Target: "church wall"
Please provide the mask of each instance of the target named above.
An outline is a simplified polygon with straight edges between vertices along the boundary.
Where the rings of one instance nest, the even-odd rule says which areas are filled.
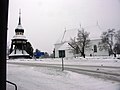
[[[99,42],[102,40],[98,39],[94,39],[96,40],[91,40],[90,43],[90,47],[86,49],[85,50],[85,54],[86,56],[90,56],[90,54],[93,56],[108,56],[109,55],[107,50],[102,50],[102,52],[99,48]],[[74,57],[73,53],[70,47],[69,46],[65,46],[67,47],[62,49],[63,50],[65,50],[65,57]],[[58,43],[60,44],[55,44],[55,57],[58,58],[59,58],[59,48],[63,45],[65,44],[63,43]],[[94,46],[95,44],[97,48],[97,52],[94,52]],[[67,45],[67,44],[66,43],[66,45]],[[80,56],[80,55],[79,54],[79,56]]]
[[[91,40],[90,43],[90,47],[85,50],[85,54],[88,56],[90,56],[90,54],[93,56],[104,56],[109,55],[107,50],[103,50],[101,51],[99,47],[99,42],[102,40],[98,39],[94,39],[96,40]],[[95,44],[97,48],[97,52],[94,52],[94,46]]]
[[[65,52],[67,59],[69,57],[73,57],[73,54],[71,50],[70,49],[66,49]]]
[[[55,44],[55,58],[59,58],[59,50],[61,46],[65,44],[66,43],[58,43],[60,44]],[[64,48],[60,50],[65,50],[65,57],[73,57],[73,54],[70,48],[71,47],[66,47],[68,48]]]
[[[59,58],[59,50],[58,50],[62,44],[63,43],[58,43],[60,44],[55,44],[55,58]]]

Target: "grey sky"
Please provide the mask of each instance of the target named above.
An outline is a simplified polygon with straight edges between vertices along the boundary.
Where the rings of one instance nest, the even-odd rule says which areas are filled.
[[[115,28],[116,30],[120,29],[120,0],[10,0],[9,11],[8,33],[8,42],[13,37],[15,28],[17,27],[18,21],[18,16],[19,8],[21,8],[22,14],[22,25],[25,30],[25,34],[28,39],[31,43],[35,50],[37,48],[42,51],[46,51],[50,53],[53,51],[54,45],[57,40],[58,40],[63,33],[64,31],[65,26],[67,28],[65,29],[79,28],[80,24],[84,27],[89,26],[93,28],[86,28],[85,30],[89,32],[90,32],[90,37],[93,38],[99,38],[100,35],[103,31],[108,29],[109,28]],[[99,29],[95,29],[95,24],[96,26],[97,20],[102,30]]]

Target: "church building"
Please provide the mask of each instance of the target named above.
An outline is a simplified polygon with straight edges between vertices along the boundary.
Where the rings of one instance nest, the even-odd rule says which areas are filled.
[[[71,37],[72,38],[73,38],[77,37],[78,29],[73,29],[75,30],[70,29],[72,30],[65,30],[64,34],[63,34],[62,38],[61,38],[54,44],[55,48],[54,46],[55,50],[54,48],[55,54],[55,58],[60,58],[61,56],[61,52],[63,55],[63,56],[67,58],[72,57],[80,57],[81,55],[80,54],[76,54],[73,52],[73,48],[69,45]],[[109,55],[108,50],[104,50],[103,48],[103,51],[100,47],[99,42],[101,42],[101,39],[91,39],[89,44],[89,48],[85,48],[85,55],[88,56],[108,56]]]

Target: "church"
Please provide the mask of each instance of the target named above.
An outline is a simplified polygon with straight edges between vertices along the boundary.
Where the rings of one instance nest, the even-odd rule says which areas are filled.
[[[11,42],[10,53],[8,57],[9,57],[9,59],[25,58],[32,58],[32,56],[29,52],[28,50],[27,52],[28,45],[28,43],[30,47],[31,44],[27,42],[27,39],[24,34],[24,30],[21,24],[21,11],[19,11],[19,20],[17,28],[15,30],[15,34],[11,40]],[[31,52],[33,51],[32,47],[31,47],[28,49],[32,51]]]
[[[73,38],[77,37],[78,29],[72,30],[73,29],[69,30],[65,30],[64,34],[63,35],[54,45],[54,50],[55,58],[60,58],[61,57],[61,53],[62,53],[64,57],[68,58],[73,57],[78,57],[82,56],[79,54],[75,54],[73,53],[73,49],[69,44],[71,38]],[[88,56],[108,56],[109,55],[108,50],[103,50],[105,49],[101,50],[99,43],[100,41],[101,43],[101,39],[91,39],[89,45],[90,47],[89,48],[85,48],[85,55]]]

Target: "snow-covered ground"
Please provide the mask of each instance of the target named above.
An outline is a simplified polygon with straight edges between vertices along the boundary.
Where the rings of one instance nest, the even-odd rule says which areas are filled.
[[[106,79],[96,78],[91,76],[80,74],[65,70],[63,71],[62,72],[60,68],[40,67],[38,67],[21,65],[7,64],[7,80],[11,81],[17,84],[18,88],[18,90],[120,90],[120,82],[112,81]],[[95,65],[99,66],[102,65],[107,66],[120,67],[120,61],[119,59],[103,58],[90,58],[90,57],[85,59],[81,58],[73,59],[74,58],[68,59],[64,59],[64,63],[68,65]],[[12,62],[29,63],[39,63],[56,64],[61,64],[61,59],[40,59],[38,60],[22,59],[20,60],[8,60],[8,63]],[[13,90],[14,87],[9,84],[7,84],[7,90]]]

